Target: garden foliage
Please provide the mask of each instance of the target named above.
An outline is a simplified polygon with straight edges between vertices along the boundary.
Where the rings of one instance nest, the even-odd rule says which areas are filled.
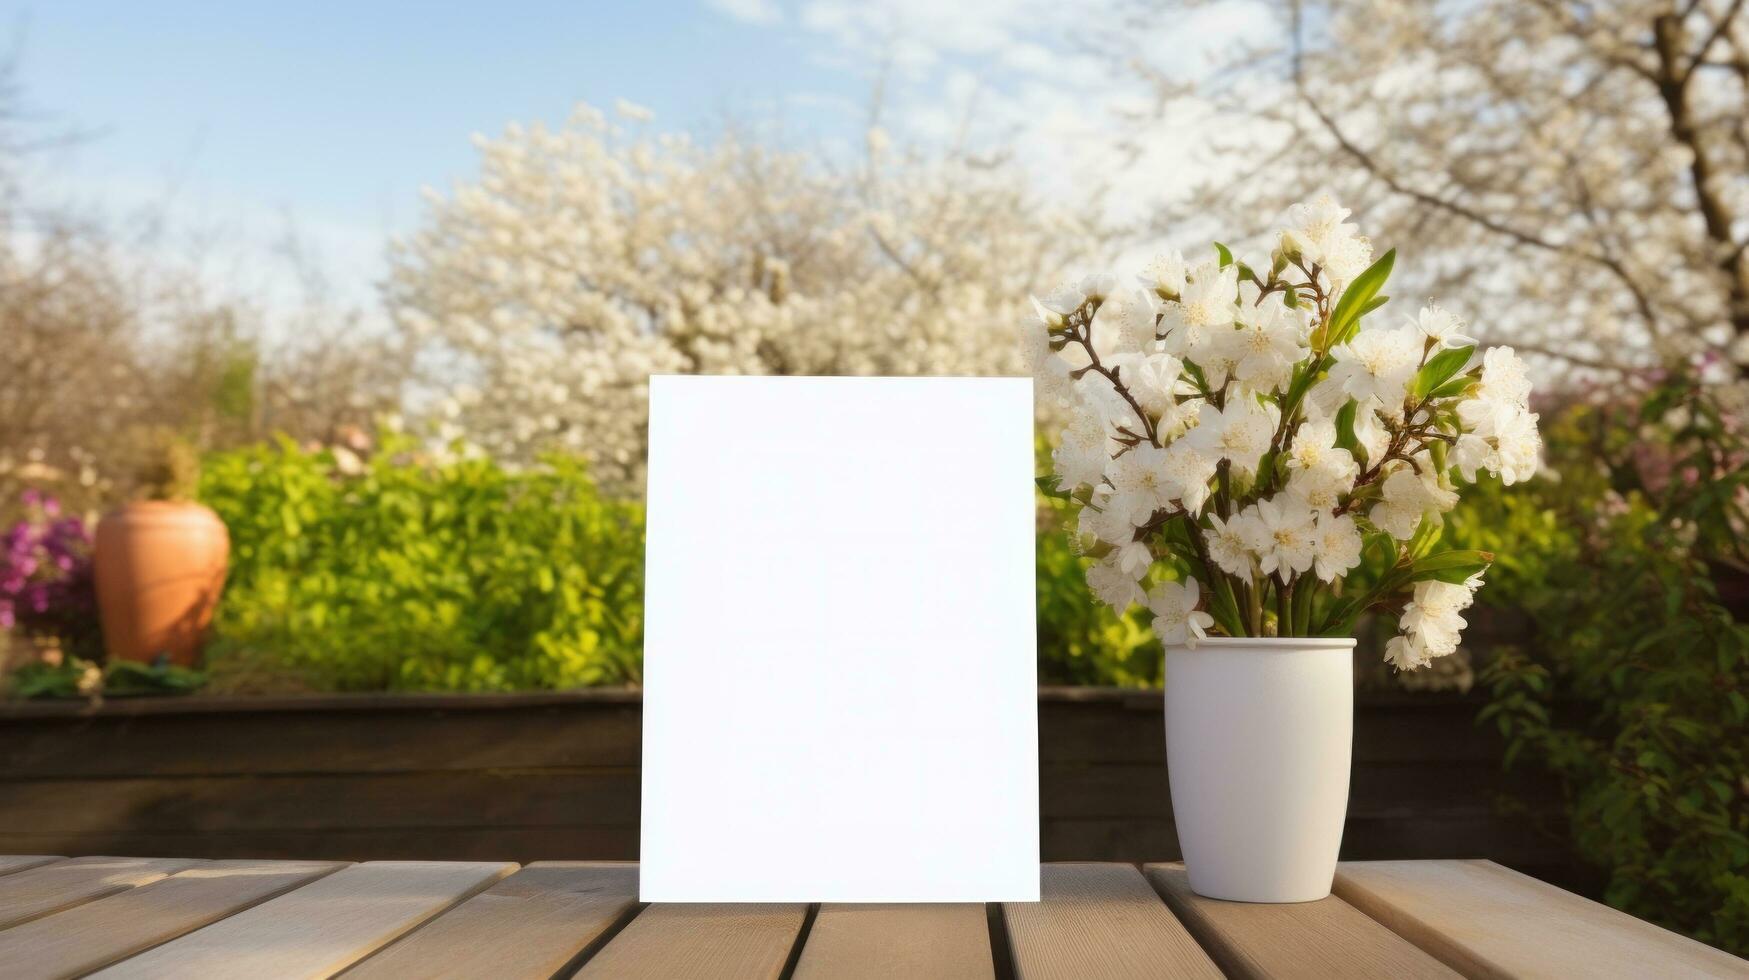
[[[283,442],[209,456],[203,472],[202,498],[225,518],[233,541],[232,569],[208,657],[217,690],[511,690],[635,683],[641,678],[643,525],[641,505],[602,497],[576,459],[554,456],[537,468],[517,471],[483,459],[425,459],[392,444],[361,466],[341,466],[331,450],[308,451]],[[1138,616],[1119,617],[1088,599],[1083,582],[1085,564],[1064,530],[1060,503],[1043,497],[1037,546],[1040,676],[1043,683],[1145,686],[1160,682],[1160,651]]]
[[[1498,552],[1490,601],[1520,609],[1530,618],[1532,636],[1523,647],[1499,647],[1484,675],[1493,696],[1482,717],[1509,739],[1508,765],[1540,765],[1563,781],[1573,842],[1580,855],[1607,872],[1606,900],[1620,908],[1740,954],[1749,952],[1749,627],[1742,622],[1743,596],[1720,595],[1746,582],[1741,542],[1749,476],[1736,423],[1698,387],[1678,381],[1657,386],[1643,399],[1623,399],[1619,390],[1562,412],[1549,436],[1550,462],[1561,476],[1504,492],[1485,481],[1452,517],[1455,544]]]
[[[225,519],[233,540],[232,569],[208,658],[219,689],[304,687],[328,690],[511,690],[636,682],[641,669],[643,516],[641,505],[604,499],[576,460],[554,457],[519,471],[482,458],[420,455],[391,439],[371,460],[343,474],[330,450],[306,451],[287,441],[212,455],[204,467],[200,497]]]
[[[1091,561],[1081,556],[1065,527],[1071,525],[1070,504],[1059,497],[1041,497],[1040,525],[1036,536],[1039,679],[1041,684],[1141,687],[1158,686],[1162,679],[1163,653],[1140,610],[1133,609],[1120,616],[1108,606],[1094,600],[1086,589],[1084,575]]]

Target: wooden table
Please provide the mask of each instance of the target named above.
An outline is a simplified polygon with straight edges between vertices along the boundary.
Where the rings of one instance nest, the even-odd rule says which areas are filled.
[[[1000,905],[642,905],[636,900],[637,866],[623,863],[362,862],[0,857],[0,973],[11,979],[96,974],[102,977],[345,977],[352,978],[522,977],[1075,978],[1170,977],[1749,977],[1749,963],[1485,861],[1362,862],[1342,866],[1333,898],[1283,907],[1215,902],[1191,894],[1181,865],[1053,864],[1043,867],[1043,901]]]

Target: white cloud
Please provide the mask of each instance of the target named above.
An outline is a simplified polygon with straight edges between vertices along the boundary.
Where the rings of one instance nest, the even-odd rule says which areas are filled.
[[[892,0],[877,4],[846,0],[805,0],[797,10],[796,25],[808,36],[814,63],[883,81],[882,119],[900,139],[944,145],[965,141],[973,150],[1005,147],[1027,166],[1045,193],[1072,195],[1103,188],[1112,218],[1125,221],[1146,218],[1217,173],[1211,142],[1247,139],[1255,123],[1218,117],[1207,103],[1181,96],[1160,109],[1154,84],[1133,67],[1137,58],[1171,81],[1192,81],[1205,75],[1232,43],[1274,31],[1274,16],[1258,0],[1230,0],[1159,18],[1156,26],[1136,22],[1126,0],[1086,0],[1073,4],[1035,0]]]
[[[780,23],[783,19],[783,12],[774,0],[705,0],[705,4],[716,11],[739,21],[760,25],[768,25]]]

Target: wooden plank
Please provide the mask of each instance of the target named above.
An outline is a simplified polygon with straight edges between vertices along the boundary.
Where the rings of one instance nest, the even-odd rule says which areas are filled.
[[[1146,865],[1145,875],[1199,943],[1229,977],[1319,980],[1323,977],[1454,980],[1458,974],[1334,895],[1316,902],[1289,904],[1260,904],[1214,900],[1193,893],[1183,864]]]
[[[115,699],[98,716],[79,718],[7,716],[0,701],[0,773],[33,777],[184,775],[189,776],[362,772],[397,772],[621,766],[637,768],[641,759],[641,705],[636,701],[576,701],[519,695],[488,711],[471,704],[492,695],[440,696],[393,695],[352,709],[326,708],[320,703],[299,707],[293,698],[276,710],[227,710],[228,705],[252,705],[256,699]],[[1496,735],[1472,725],[1479,701],[1431,699],[1414,707],[1356,701],[1356,763],[1496,762],[1501,754]],[[1163,703],[1159,692],[1148,692],[1142,709],[1125,703],[1039,702],[1042,764],[1126,764],[1164,767]],[[152,714],[114,715],[125,704]]]
[[[518,871],[347,972],[347,980],[416,977],[432,980],[484,977],[541,980],[551,977],[593,944],[637,905],[638,870],[634,864],[593,862],[541,862]]]
[[[1443,764],[1461,760],[1498,761],[1503,748],[1493,729],[1476,729],[1473,719],[1485,700],[1426,695],[1410,700],[1356,697],[1354,763],[1437,761]],[[1163,697],[1156,691],[1114,702],[1076,703],[1039,699],[1040,763],[1122,763],[1164,765]]]
[[[287,831],[263,829],[231,832],[165,831],[140,832],[121,828],[105,833],[60,834],[50,830],[33,834],[0,833],[0,851],[62,850],[77,853],[178,853],[200,858],[315,860],[423,860],[437,856],[445,860],[473,861],[510,859],[633,860],[638,856],[638,825],[550,827],[482,826],[446,828],[394,828],[342,827]]]
[[[774,980],[781,974],[805,919],[807,906],[799,904],[659,904],[649,906],[575,974],[580,978],[710,978],[724,980]]]
[[[62,977],[86,973],[175,938],[343,867],[335,862],[220,861],[185,870],[145,885],[0,932],[0,961],[9,980]]]
[[[81,700],[11,700],[0,702],[0,722],[16,719],[79,719],[201,714],[243,715],[278,714],[289,712],[421,712],[433,710],[483,712],[597,704],[641,704],[642,688],[628,686],[503,693],[360,693],[227,696],[198,695],[178,698],[117,698],[94,703]]]
[[[1481,855],[1521,866],[1562,858],[1524,820],[1498,815],[1484,802],[1465,812],[1419,813],[1411,810],[1389,817],[1350,817],[1344,824],[1342,856],[1345,860],[1434,857],[1455,852]],[[1168,862],[1182,859],[1173,824],[1165,818],[1124,817],[1120,818],[1046,818],[1041,821],[1041,850],[1048,861],[1117,861]],[[73,845],[56,841],[31,839],[39,849],[67,849]],[[0,836],[0,849],[9,841]],[[12,841],[17,846],[25,846],[25,841]]]
[[[542,770],[299,775],[57,780],[39,782],[34,793],[0,793],[0,829],[51,828],[65,834],[168,831],[231,832],[254,829],[287,830],[362,827],[381,829],[404,827],[563,826],[581,823],[634,825],[638,822],[640,782],[636,769]]]
[[[1040,903],[1006,903],[1004,907],[1015,973],[1022,978],[1084,978],[1203,977],[1219,980],[1221,973],[1134,866],[1120,864],[1045,864]]]
[[[64,859],[58,856],[38,855],[9,855],[0,857],[0,876],[36,867]]]
[[[1598,978],[1668,976],[1749,977],[1749,962],[1488,861],[1445,860],[1348,863],[1339,866],[1335,894],[1468,977],[1577,977]]]
[[[909,980],[994,978],[994,966],[986,908],[980,904],[893,904],[879,905],[829,904],[820,906],[794,974],[797,980]]]
[[[54,862],[0,877],[0,928],[5,928],[87,902],[153,882],[199,863],[193,860],[102,857],[93,856]]]
[[[400,772],[617,766],[636,767],[640,761],[641,707],[634,703],[578,703],[483,711],[449,708],[422,710],[296,711],[249,713],[182,713],[137,717],[100,717],[80,720],[48,719],[0,721],[0,775],[34,777],[106,776],[120,778],[169,775],[188,776],[369,772]],[[182,699],[127,699],[134,702]]]
[[[343,970],[516,869],[510,863],[372,862],[342,869],[305,886],[166,943],[95,974],[102,977],[223,978],[234,977],[323,978]]]
[[[1484,762],[1441,761],[1435,766],[1425,759],[1412,763],[1361,763],[1353,766],[1348,814],[1350,819],[1401,817],[1405,814],[1466,813],[1486,808],[1486,803],[1509,786],[1497,759]],[[1040,765],[1040,809],[1044,819],[1135,817],[1171,820],[1172,814],[1167,772],[1164,764],[1077,764],[1057,763]],[[1555,813],[1562,805],[1558,789],[1545,780],[1534,785],[1510,786],[1518,802]]]

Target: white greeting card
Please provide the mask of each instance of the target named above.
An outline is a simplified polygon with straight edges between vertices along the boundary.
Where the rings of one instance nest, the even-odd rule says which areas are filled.
[[[1039,892],[1032,393],[1029,379],[665,377],[651,379],[640,897],[662,902],[969,902],[1037,900]]]

